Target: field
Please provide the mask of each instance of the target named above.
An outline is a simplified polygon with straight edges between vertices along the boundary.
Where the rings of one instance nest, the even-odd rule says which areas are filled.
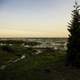
[[[4,39],[6,40],[2,39],[0,41],[0,80],[80,80],[80,70],[75,68],[70,68],[72,67],[65,66],[66,60],[66,49],[63,47],[66,46],[62,44],[68,40],[65,38],[40,38],[36,39],[30,38],[31,39],[27,38],[29,39]],[[53,43],[56,42],[57,46],[55,47],[57,47],[55,50],[54,46],[55,48],[54,44],[53,46],[49,45]],[[42,43],[45,43],[46,42],[45,46],[39,46],[42,45]],[[63,45],[60,45],[61,44]]]

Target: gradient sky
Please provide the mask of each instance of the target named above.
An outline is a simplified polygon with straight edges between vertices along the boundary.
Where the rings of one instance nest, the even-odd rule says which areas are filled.
[[[71,16],[71,12],[73,9],[74,0],[0,0],[0,37],[67,37],[68,34],[67,29],[67,24],[68,26],[67,22],[69,22]],[[79,0],[78,0],[79,4],[80,2]]]

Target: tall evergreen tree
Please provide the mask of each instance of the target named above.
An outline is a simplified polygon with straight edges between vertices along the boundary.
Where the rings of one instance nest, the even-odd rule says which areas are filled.
[[[70,22],[68,27],[69,35],[67,47],[68,48],[67,51],[67,64],[73,66],[80,66],[80,16],[79,9],[80,11],[79,7],[80,7],[76,1],[75,0],[74,10],[72,12],[72,20]]]

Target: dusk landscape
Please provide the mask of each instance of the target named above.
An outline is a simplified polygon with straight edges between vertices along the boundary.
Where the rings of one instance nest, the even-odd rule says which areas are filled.
[[[0,0],[0,80],[80,80],[80,10],[80,1],[78,0]]]

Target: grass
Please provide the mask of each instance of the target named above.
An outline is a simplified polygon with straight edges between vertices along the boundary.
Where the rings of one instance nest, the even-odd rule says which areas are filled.
[[[4,70],[0,70],[0,80],[80,80],[80,69],[73,68],[65,66],[65,56],[66,52],[64,51],[59,51],[49,52],[46,51],[40,54],[34,55],[33,56],[31,55],[28,56],[24,59],[18,62],[7,66]],[[6,55],[4,56],[2,53],[2,60],[6,61],[7,63],[7,61],[3,59],[11,59],[12,57],[16,57],[15,56],[11,54],[12,55],[8,54],[8,57],[6,53],[7,52],[2,52]],[[21,50],[18,52],[22,52],[18,54],[23,54],[23,52],[25,52],[24,49],[20,48]],[[28,51],[25,53],[27,54],[27,52],[30,52],[32,50]],[[0,53],[1,55],[1,51]]]

